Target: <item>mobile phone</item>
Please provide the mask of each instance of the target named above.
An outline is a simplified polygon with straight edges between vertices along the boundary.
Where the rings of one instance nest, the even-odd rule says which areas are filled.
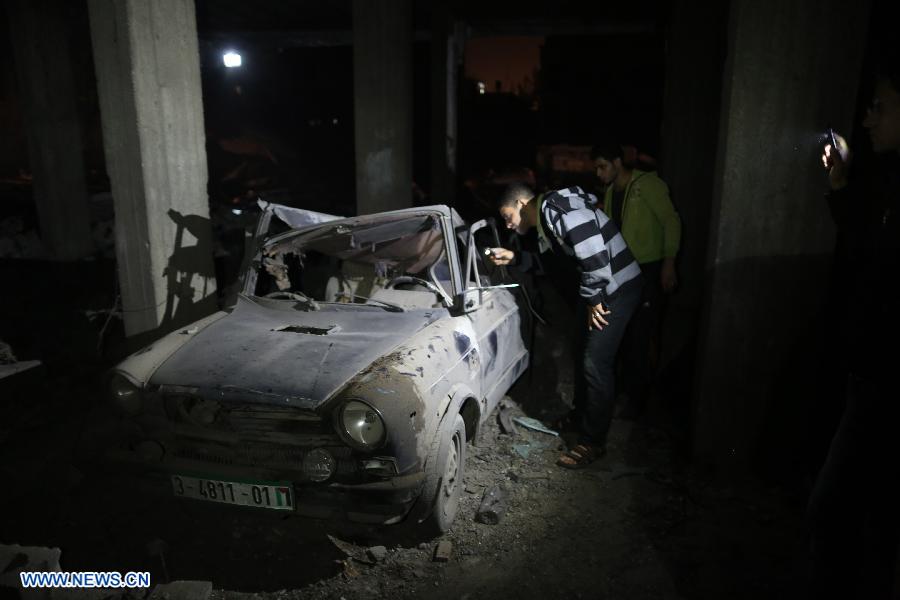
[[[486,247],[483,252],[485,256],[496,256],[496,254],[494,248]]]
[[[829,141],[832,147],[835,151],[840,152],[840,149],[837,143],[835,135],[833,128],[829,127],[826,130],[826,135],[827,141]]]

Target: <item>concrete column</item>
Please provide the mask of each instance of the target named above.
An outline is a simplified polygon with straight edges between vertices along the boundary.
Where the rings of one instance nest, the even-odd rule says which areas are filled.
[[[782,416],[806,404],[812,377],[823,374],[802,369],[815,348],[818,309],[830,300],[825,295],[835,233],[824,201],[825,177],[818,158],[822,147],[821,132],[827,123],[850,134],[866,34],[867,4],[849,0],[826,0],[815,3],[785,3],[778,0],[733,0],[729,19],[727,55],[724,68],[717,158],[715,166],[707,271],[694,412],[694,450],[697,455],[720,464],[749,464],[774,443],[771,426]]]
[[[194,1],[190,0],[88,0],[106,158],[116,213],[116,252],[127,336],[152,330],[160,334],[191,321],[215,308],[215,285],[207,193],[207,170]]]
[[[411,0],[353,0],[354,104],[357,213],[364,214],[407,207],[412,205],[412,60],[413,32]]]
[[[716,158],[722,73],[727,29],[728,3],[702,4],[688,0],[672,0],[666,36],[666,68],[659,173],[668,185],[672,199],[681,218],[683,235],[677,261],[679,284],[677,291],[666,304],[660,340],[659,367],[669,369],[695,354],[696,336],[701,307],[713,185],[713,168]],[[675,393],[686,395],[690,373],[679,373],[678,383],[684,388]]]
[[[13,0],[7,4],[16,72],[27,134],[30,166],[33,177],[33,192],[40,224],[41,238],[51,257],[60,260],[74,260],[93,253],[82,148],[82,135],[69,45],[70,33],[66,18],[67,2],[60,0]]]
[[[431,53],[432,64],[431,75],[431,196],[433,203],[453,205],[456,185],[457,121],[458,110],[457,101],[459,67],[463,49],[462,44],[461,26],[453,24],[445,1],[433,5]]]
[[[724,58],[728,3],[715,3],[704,5],[688,0],[672,0],[666,43],[666,68],[660,162],[660,174],[669,186],[671,195],[681,218],[684,233],[678,259],[680,289],[669,304],[698,308],[701,302],[710,210],[712,202],[713,170],[716,158],[722,74],[722,62]]]

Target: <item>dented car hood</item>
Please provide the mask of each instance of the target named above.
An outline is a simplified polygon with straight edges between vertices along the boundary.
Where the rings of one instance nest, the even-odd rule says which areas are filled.
[[[448,314],[445,309],[412,310],[401,313],[388,312],[376,306],[362,305],[322,304],[320,310],[310,311],[270,307],[241,296],[231,314],[209,325],[171,355],[150,378],[150,384],[198,388],[207,392],[315,410],[357,373],[392,350],[418,331]]]

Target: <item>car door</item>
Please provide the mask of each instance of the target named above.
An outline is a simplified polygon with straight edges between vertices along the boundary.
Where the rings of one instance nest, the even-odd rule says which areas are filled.
[[[521,315],[512,291],[517,284],[491,285],[485,274],[485,265],[482,251],[478,246],[476,233],[480,230],[494,225],[483,220],[473,224],[469,229],[466,239],[464,278],[465,313],[476,333],[476,344],[479,352],[484,408],[489,414],[503,396],[517,375],[514,371],[516,365],[528,357],[521,335],[520,324]]]

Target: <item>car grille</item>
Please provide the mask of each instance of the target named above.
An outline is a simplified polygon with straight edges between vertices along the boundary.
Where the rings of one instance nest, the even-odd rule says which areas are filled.
[[[247,437],[261,437],[273,434],[320,435],[332,433],[331,428],[316,414],[309,411],[296,408],[234,402],[224,402],[195,395],[177,393],[164,395],[167,417],[173,422],[213,431],[241,434]]]
[[[172,453],[175,457],[218,465],[231,466],[245,466],[290,469],[299,471],[306,454],[312,448],[301,448],[276,444],[267,444],[245,443],[232,445],[218,444],[207,442],[198,443],[185,440],[180,440],[172,449]],[[323,447],[337,460],[337,475],[355,473],[355,465],[348,447]]]

